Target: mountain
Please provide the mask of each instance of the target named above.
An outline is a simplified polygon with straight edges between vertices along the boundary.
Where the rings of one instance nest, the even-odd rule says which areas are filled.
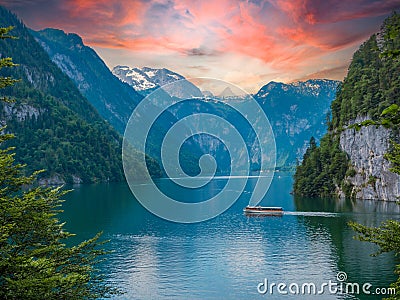
[[[141,92],[145,95],[150,91],[155,89],[158,85],[150,79],[149,75],[145,72],[138,68],[131,68],[127,66],[118,66],[113,67],[112,73],[122,81],[130,85],[136,91]]]
[[[60,30],[54,29],[47,29],[40,31],[29,31],[49,55],[54,63],[73,81],[75,85],[99,112],[103,118],[109,122],[119,133],[124,133],[126,124],[132,112],[136,106],[144,97],[139,94],[129,85],[123,82],[113,75],[93,49],[84,45],[81,38],[77,34],[66,33]],[[164,118],[164,123],[155,125],[155,132],[149,137],[148,146],[148,154],[152,156],[161,163],[161,157],[157,150],[162,139],[165,133],[165,128],[169,128],[177,119],[170,114]],[[184,77],[170,71],[166,74],[166,70],[159,70],[146,68],[142,70],[158,84],[163,84],[167,82],[168,76],[177,80]],[[195,145],[194,148],[183,152],[182,162],[188,172],[193,169],[198,170],[198,164],[194,160],[192,153],[197,151]],[[164,92],[162,99],[168,102],[172,101],[169,94]],[[186,84],[181,88],[184,89],[188,84]],[[154,174],[159,174],[156,170]],[[151,86],[159,86],[155,84]]]
[[[399,54],[400,36],[400,16],[395,13],[385,21],[380,32],[371,36],[354,54],[345,79],[338,91],[336,98],[331,105],[332,119],[329,123],[329,132],[322,138],[319,148],[313,143],[306,153],[302,165],[298,167],[295,176],[294,193],[303,196],[332,196],[391,201],[397,201],[400,197],[400,176],[392,172],[392,164],[386,159],[388,153],[394,153],[390,140],[398,144],[400,140],[399,128],[400,112],[393,113],[400,104],[400,58]]]
[[[309,143],[309,138],[313,136],[319,139],[326,133],[326,119],[330,111],[330,105],[334,98],[339,81],[319,79],[288,84],[271,82],[261,88],[254,97],[263,109],[268,117],[275,135],[277,150],[277,168],[293,169],[297,161],[301,161]],[[233,101],[245,104],[249,99],[243,96],[237,95],[232,87],[226,86],[218,96],[214,96],[211,92],[203,92],[204,96],[196,98],[197,102],[190,101],[171,107],[168,111],[175,119],[179,120],[191,114],[200,112],[218,115],[234,124],[240,118],[232,112],[229,106],[221,102],[207,101],[211,98],[217,98],[226,102]],[[213,155],[219,163],[221,173],[225,174],[229,168],[229,159],[221,142],[206,135],[197,135],[186,146],[185,150],[197,156],[207,153]],[[260,162],[257,156],[257,146],[252,144],[250,131],[242,123],[241,131],[246,140],[251,159],[254,163],[252,167],[255,170]],[[166,106],[172,101],[168,95],[157,97],[157,105]],[[175,122],[170,118],[169,122],[159,122],[160,131],[163,132]],[[118,72],[123,69],[128,74],[132,74],[133,78],[138,78],[129,67],[118,67]],[[173,86],[178,86],[177,90],[183,90],[179,83]],[[200,117],[196,126],[200,126],[202,121]]]
[[[271,82],[261,88],[254,96],[265,112],[270,122],[275,135],[277,150],[277,168],[288,167],[296,165],[296,161],[301,161],[309,142],[310,137],[313,136],[318,140],[326,133],[326,118],[330,111],[330,105],[335,96],[337,87],[339,83],[338,81],[322,79],[303,81],[287,84],[276,82]]]
[[[202,91],[203,96],[206,97],[212,98],[215,97],[213,93],[211,91],[205,90],[207,91]]]
[[[127,66],[116,66],[111,73],[99,56],[91,48],[84,45],[79,35],[67,33],[56,29],[45,29],[45,30],[29,32],[47,53],[51,59],[73,82],[78,89],[89,101],[104,119],[108,121],[116,130],[122,133],[130,114],[143,97],[139,92],[145,96],[159,87],[164,86],[165,95],[159,101],[170,102],[172,97],[185,98],[199,98],[204,96],[194,84],[184,80],[184,77],[167,69],[143,68],[131,68]],[[317,139],[321,137],[325,131],[323,125],[325,120],[324,116],[328,111],[336,89],[337,82],[326,80],[302,82],[287,84],[272,82],[264,86],[255,96],[269,117],[276,136],[278,151],[278,167],[295,166],[296,160],[300,160],[307,146],[310,136],[314,135]],[[148,154],[160,161],[159,145],[167,129],[178,120],[194,111],[200,110],[211,113],[219,112],[223,118],[231,115],[227,105],[218,105],[213,107],[205,101],[200,107],[192,106],[172,109],[168,111],[162,121],[155,125],[155,130],[149,138]],[[208,135],[195,138],[184,147],[182,151],[183,156],[182,160],[183,168],[189,173],[196,173],[198,169],[196,157],[202,154],[210,152],[220,160],[222,167],[227,165],[224,149],[217,140],[212,140]],[[236,101],[246,102],[245,98],[238,96],[231,88],[227,87],[217,96],[225,101]],[[168,84],[179,81],[183,83],[169,89]],[[204,92],[208,98],[215,98],[211,93]]]
[[[174,86],[174,89],[167,87],[170,83],[186,79],[181,75],[164,68],[158,69],[146,67],[140,68],[133,68],[126,66],[117,66],[112,69],[113,74],[119,78],[123,82],[125,82],[132,86],[134,90],[139,92],[145,96],[161,86],[170,96],[174,96],[180,98],[185,98],[202,97],[201,91],[193,84],[188,81],[183,81],[181,85],[177,86]]]
[[[72,79],[79,90],[89,101],[93,105],[103,118],[109,122],[118,132],[123,133],[127,122],[135,106],[140,102],[143,97],[134,90],[127,84],[122,82],[114,76],[102,60],[93,49],[83,44],[81,37],[75,34],[69,33],[56,29],[46,29],[39,31],[29,31],[48,54],[53,62],[70,78]]]
[[[52,183],[56,184],[107,181],[119,181],[124,179],[120,152],[121,137],[111,126],[104,121],[96,110],[80,92],[75,86],[74,82],[60,70],[58,66],[51,61],[48,55],[36,41],[28,29],[15,16],[0,6],[0,26],[15,26],[11,33],[19,39],[0,41],[0,52],[3,57],[12,57],[18,67],[1,69],[0,76],[10,76],[21,80],[12,87],[0,90],[0,96],[8,96],[16,100],[10,104],[0,103],[0,122],[7,125],[7,132],[13,132],[16,137],[7,144],[16,147],[16,160],[21,163],[26,163],[30,171],[41,169],[45,169],[40,178],[42,183]],[[139,175],[144,166],[136,164]]]
[[[305,82],[299,82],[288,84],[272,82],[264,86],[254,97],[265,112],[270,122],[275,135],[277,150],[277,168],[293,169],[297,160],[301,160],[306,149],[311,136],[322,137],[326,130],[326,117],[329,113],[329,107],[335,95],[339,82],[331,80],[310,80]],[[199,113],[205,113],[219,116],[235,126],[244,138],[250,157],[252,170],[257,170],[260,164],[259,145],[255,143],[252,130],[229,105],[229,101],[233,101],[239,105],[246,106],[247,101],[251,101],[248,97],[238,96],[230,96],[226,98],[217,97],[211,95],[184,101],[169,108],[168,112],[177,120],[181,120],[187,116]],[[201,134],[189,139],[184,149],[198,157],[203,154],[211,154],[218,163],[218,170],[221,175],[229,174],[230,158],[226,153],[226,149],[220,140],[208,135]],[[155,105],[166,106],[172,101],[169,96],[157,95]],[[201,128],[205,120],[200,116],[192,116],[193,128]],[[163,118],[159,118],[161,131],[165,132],[175,122],[170,120],[169,126],[161,126],[166,123]],[[210,122],[207,129],[216,130]],[[224,101],[209,101],[217,98]],[[229,86],[224,90],[232,90]],[[194,151],[196,144],[198,148]]]
[[[218,96],[218,97],[223,98],[229,98],[236,97],[238,96],[234,94],[234,93],[230,87],[226,87]]]

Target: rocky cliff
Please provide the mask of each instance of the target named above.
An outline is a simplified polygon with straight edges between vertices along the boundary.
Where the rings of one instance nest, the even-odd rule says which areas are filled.
[[[340,133],[340,148],[347,153],[350,159],[352,167],[355,171],[352,175],[345,178],[352,186],[352,194],[358,199],[378,199],[386,201],[396,201],[400,200],[400,175],[393,173],[389,170],[391,166],[384,156],[389,150],[390,145],[389,140],[393,138],[393,131],[382,126],[370,125],[372,126],[363,126],[358,130],[349,127]],[[369,117],[356,119],[351,123],[361,123]],[[339,190],[339,195],[344,196],[343,191]]]
[[[328,132],[320,141],[320,147],[316,145],[315,140],[306,152],[302,164],[296,168],[294,187],[294,194],[305,197],[350,197],[360,199],[370,199],[388,201],[395,201],[400,199],[400,176],[392,172],[393,168],[398,169],[397,165],[400,160],[400,154],[397,150],[400,137],[398,131],[400,123],[400,53],[399,49],[400,41],[400,14],[394,13],[385,20],[380,31],[364,42],[354,54],[345,79],[339,86],[336,94],[336,98],[331,105],[332,118],[328,122]],[[391,163],[384,158],[389,155]],[[397,146],[392,146],[391,139]]]

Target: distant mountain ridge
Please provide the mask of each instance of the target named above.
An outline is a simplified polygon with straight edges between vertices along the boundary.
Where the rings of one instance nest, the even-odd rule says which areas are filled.
[[[272,81],[262,87],[254,96],[265,112],[270,122],[275,135],[277,150],[277,167],[282,167],[295,166],[298,161],[301,161],[306,150],[311,136],[314,136],[318,141],[326,132],[326,119],[330,112],[330,104],[334,100],[339,81],[324,79],[313,79],[309,80],[286,84]]]
[[[217,97],[208,92],[202,93],[195,85],[186,81],[175,90],[168,90],[168,84],[185,79],[182,75],[164,68],[160,69],[148,67],[139,68],[126,66],[114,66],[112,73],[97,54],[91,48],[84,45],[81,38],[74,34],[67,34],[59,30],[47,29],[32,33],[53,60],[75,83],[80,90],[96,108],[106,120],[122,133],[133,109],[145,96],[161,86],[166,85],[164,89],[171,97],[190,98],[216,97],[228,101],[246,101],[246,99],[234,93],[231,89],[224,89]],[[319,79],[286,84],[277,82],[271,82],[262,87],[254,96],[266,113],[274,130],[278,149],[277,167],[282,168],[293,166],[300,161],[308,145],[309,140],[312,135],[318,140],[326,131],[324,124],[331,103],[334,98],[338,81]],[[169,128],[182,113],[172,110],[169,117],[165,119],[165,124],[158,124],[160,134],[153,137],[151,149],[156,149],[165,127]],[[194,166],[189,154],[202,152],[207,153],[207,147],[208,139],[198,139],[199,147],[192,143],[193,149],[186,148],[186,164]],[[203,109],[210,112],[214,111],[207,105],[202,105]],[[167,97],[162,97],[164,101],[172,101]],[[152,150],[151,155],[159,156]],[[225,110],[224,105],[218,109]]]
[[[113,73],[124,81],[131,85],[135,90],[140,91],[150,89],[170,83],[179,80],[186,79],[181,75],[164,68],[160,69],[152,68],[148,67],[138,68],[137,67],[131,68],[127,66],[118,66],[113,67]]]
[[[310,79],[306,81],[298,81],[286,84],[284,83],[272,81],[262,87],[254,96],[258,99],[267,98],[271,92],[278,93],[284,92],[285,93],[290,93],[294,95],[314,97],[318,97],[321,93],[325,93],[329,94],[336,93],[336,89],[340,81],[335,80],[323,79]]]
[[[330,105],[334,98],[339,81],[324,79],[316,79],[303,82],[286,83],[271,82],[262,87],[254,96],[266,113],[269,119],[275,135],[277,146],[277,168],[293,168],[297,162],[301,161],[311,136],[313,136],[318,140],[325,134],[326,130],[325,124],[327,115],[330,111]],[[144,94],[149,93],[161,85],[185,79],[182,75],[166,69],[158,69],[146,67],[142,68],[133,68],[126,66],[118,66],[113,69],[114,75],[127,82],[134,88],[143,88]],[[172,96],[192,98],[205,97],[215,97],[229,101],[247,101],[241,96],[235,95],[231,89],[225,89],[217,97],[208,92],[202,93],[195,86],[195,92],[183,93],[179,91],[168,91]],[[207,153],[207,139],[197,139],[203,153]],[[176,110],[171,112],[178,120],[182,115]],[[210,107],[202,105],[205,110],[211,112]],[[170,101],[166,96],[163,101]],[[224,106],[218,108],[224,110]],[[212,147],[215,147],[215,140]]]
[[[232,91],[230,87],[226,87],[218,96],[218,97],[223,98],[234,98],[238,96]]]
[[[198,87],[188,81],[183,82],[180,89],[168,89],[168,84],[179,80],[183,80],[186,78],[179,74],[165,68],[160,69],[147,67],[142,68],[123,66],[118,65],[113,68],[112,73],[122,81],[128,83],[136,91],[144,95],[146,95],[158,88],[164,86],[164,90],[171,96],[182,98],[201,97],[203,96]]]

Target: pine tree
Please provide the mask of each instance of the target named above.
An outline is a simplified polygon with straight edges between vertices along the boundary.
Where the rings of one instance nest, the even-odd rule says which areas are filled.
[[[375,255],[386,252],[394,252],[396,256],[400,256],[400,222],[396,220],[389,220],[384,222],[378,227],[369,227],[353,222],[348,223],[358,234],[357,239],[364,241],[371,242],[379,246],[379,251]],[[393,104],[382,112],[382,118],[381,123],[391,127],[398,127],[400,123],[400,109],[398,105]],[[392,145],[393,149],[384,156],[391,162],[392,166],[391,171],[400,175],[400,145],[392,141]],[[400,264],[396,266],[396,272],[399,276],[396,282],[395,282],[390,286],[395,289],[396,294],[386,299],[400,299]]]
[[[13,148],[0,149],[0,299],[88,299],[103,298],[119,292],[114,288],[104,283],[104,275],[95,270],[95,266],[106,253],[101,247],[103,243],[99,241],[100,233],[91,239],[72,247],[67,247],[63,242],[74,234],[64,231],[63,224],[57,219],[62,201],[61,197],[66,193],[59,188],[46,188],[35,185],[36,176],[40,171],[28,176],[23,175],[24,166],[14,162]],[[0,88],[12,85],[17,80],[7,77],[0,77]],[[4,143],[13,138],[13,134],[4,134],[4,126],[0,135],[0,146],[4,147]],[[0,68],[15,66],[11,58],[1,58],[0,63]],[[12,38],[8,33],[12,28],[0,28],[0,39]]]
[[[0,77],[0,89],[13,85],[16,81],[19,81],[15,79],[10,77]],[[17,65],[13,63],[11,58],[9,57],[5,57],[0,59],[0,69],[6,67],[12,67],[17,66]],[[0,26],[0,40],[9,39],[14,39],[15,37],[8,35],[8,32],[14,27],[1,28]],[[12,102],[12,100],[11,100],[6,97],[2,97],[0,100],[7,102]]]

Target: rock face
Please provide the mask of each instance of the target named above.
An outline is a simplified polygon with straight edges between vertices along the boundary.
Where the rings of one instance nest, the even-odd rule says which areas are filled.
[[[15,103],[5,103],[4,106],[4,116],[0,113],[2,121],[6,124],[6,121],[11,119],[12,117],[16,118],[18,122],[23,122],[24,120],[33,118],[38,119],[39,115],[46,111],[46,109],[42,108],[37,108],[33,106],[27,104],[15,105]]]
[[[40,31],[30,31],[37,41],[48,54],[53,62],[73,81],[79,90],[96,109],[104,119],[108,121],[118,132],[123,133],[127,122],[135,106],[142,100],[143,96],[137,93],[127,84],[122,82],[114,76],[102,60],[93,49],[85,45],[80,36],[70,33],[66,33],[61,30],[48,28]],[[30,78],[27,73],[28,80]]]
[[[264,110],[272,126],[275,136],[277,148],[277,167],[295,166],[297,161],[302,161],[303,156],[309,144],[309,141],[312,135],[318,141],[326,132],[326,116],[330,110],[330,105],[334,98],[336,93],[336,89],[339,83],[339,81],[318,79],[319,80],[310,80],[303,82],[296,82],[287,84],[276,82],[271,82],[262,87],[254,97]]]
[[[44,178],[39,179],[38,181],[39,185],[46,186],[58,186],[66,184],[66,181],[58,174],[54,174],[54,175]]]
[[[347,128],[340,134],[340,143],[341,149],[345,151],[349,156],[353,167],[356,173],[353,177],[348,177],[345,179],[353,185],[353,193],[357,199],[378,199],[386,201],[398,201],[400,198],[400,175],[390,172],[390,163],[384,158],[384,154],[388,152],[390,144],[389,141],[392,137],[393,133],[391,130],[384,127],[371,125],[361,127],[359,131]],[[362,119],[351,122],[353,123],[362,121]]]

